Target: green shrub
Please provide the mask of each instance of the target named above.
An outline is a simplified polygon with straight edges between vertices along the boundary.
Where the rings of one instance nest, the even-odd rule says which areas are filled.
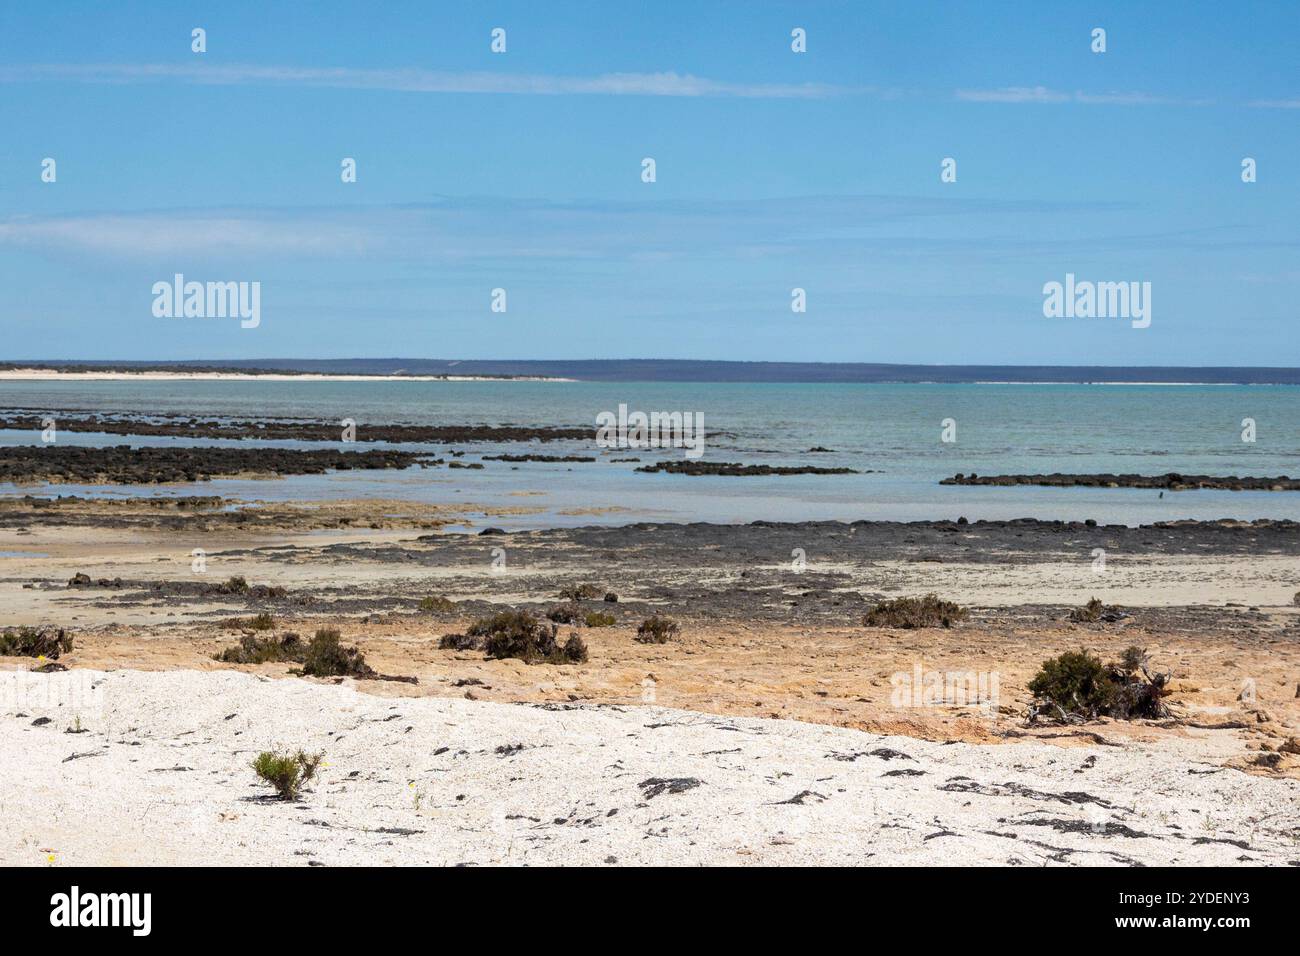
[[[253,617],[249,618],[245,625],[249,629],[256,631],[267,631],[274,630],[276,623],[274,616],[266,612],[262,612]]]
[[[907,629],[941,626],[946,628],[968,616],[967,609],[951,602],[940,599],[932,593],[919,598],[913,597],[904,597],[883,601],[867,612],[863,619],[863,625],[874,627],[895,627]]]
[[[1036,696],[1030,717],[1046,712],[1065,719],[1094,719],[1101,716],[1128,719],[1165,716],[1168,710],[1162,701],[1167,694],[1168,674],[1150,674],[1145,652],[1132,645],[1123,652],[1120,662],[1108,665],[1085,650],[1067,652],[1044,662],[1027,688]]]
[[[651,617],[645,620],[638,626],[636,640],[643,643],[654,643],[663,644],[678,636],[680,629],[677,623],[656,613]]]
[[[447,612],[453,610],[455,606],[454,602],[442,596],[428,596],[421,599],[417,608],[422,612],[428,613],[441,612]]]
[[[1083,607],[1073,609],[1068,616],[1068,620],[1075,623],[1089,623],[1106,622],[1111,623],[1130,616],[1117,607],[1104,605],[1101,600],[1094,597]]]
[[[607,612],[595,611],[586,613],[583,619],[586,627],[604,627],[613,626],[616,622],[614,615]]]
[[[284,662],[303,663],[305,648],[297,633],[289,632],[278,637],[270,636],[263,638],[247,635],[240,638],[239,644],[225,649],[214,656],[215,660],[227,663],[248,664],[259,664],[271,662]]]
[[[232,576],[225,582],[217,587],[221,593],[236,594],[243,594],[248,592],[249,586],[246,580],[243,576]]]
[[[288,801],[296,800],[302,787],[313,778],[323,757],[323,753],[309,755],[302,749],[293,754],[288,753],[262,752],[254,760],[252,766],[260,778],[272,786],[280,799]]]
[[[1114,688],[1109,678],[1109,672],[1103,662],[1086,651],[1068,651],[1043,663],[1028,687],[1037,699],[1057,707],[1066,714],[1092,718],[1107,712],[1113,702]]]
[[[564,624],[579,624],[583,618],[583,613],[576,602],[571,603],[554,607],[547,612],[546,618],[553,622]]]
[[[563,648],[557,642],[557,628],[555,624],[547,624],[525,611],[503,611],[490,618],[477,620],[467,629],[466,636],[482,638],[485,655],[489,658],[516,658],[528,663],[550,663],[557,664],[581,662],[587,659],[586,646],[576,634],[571,634]]]
[[[345,647],[340,642],[340,632],[333,628],[325,628],[317,631],[305,650],[300,673],[305,676],[329,677],[336,676],[373,677],[376,673],[365,661],[364,656],[357,647]]]
[[[1069,615],[1069,620],[1076,623],[1093,623],[1099,620],[1104,606],[1100,599],[1093,597],[1084,607],[1073,609]]]
[[[601,595],[601,589],[594,585],[587,584],[563,587],[558,594],[561,599],[572,602],[579,602],[585,600],[593,600]]]
[[[571,632],[565,644],[562,649],[562,653],[566,661],[576,663],[585,663],[588,659],[588,650],[583,640],[575,633]]]
[[[483,650],[484,637],[457,633],[443,635],[439,642],[439,649],[463,651],[468,650]]]
[[[46,657],[52,660],[57,659],[62,653],[71,651],[73,646],[73,638],[63,628],[21,626],[15,629],[6,629],[0,636],[0,656]]]

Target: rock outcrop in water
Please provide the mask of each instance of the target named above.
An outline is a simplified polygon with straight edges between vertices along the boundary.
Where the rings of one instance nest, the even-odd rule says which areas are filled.
[[[350,451],[223,447],[85,447],[50,445],[46,446],[14,446],[0,448],[0,481],[14,482],[99,483],[141,484],[202,481],[220,477],[321,474],[329,470],[403,469],[414,464],[431,464],[432,460],[418,453],[389,450]]]
[[[1175,491],[1201,489],[1225,490],[1300,491],[1300,479],[1292,479],[1287,476],[1271,477],[1255,477],[1188,475],[1170,472],[1162,475],[1148,476],[1133,474],[1065,474],[1059,473],[980,476],[975,474],[966,475],[961,473],[939,481],[944,485],[1024,486],[1071,487],[1134,488],[1168,490]]]
[[[664,462],[638,467],[635,471],[650,473],[660,472],[691,475],[746,476],[764,476],[777,475],[781,476],[809,474],[824,475],[853,474],[860,473],[847,467],[833,468],[813,466],[797,466],[749,465],[739,463],[681,460]]]

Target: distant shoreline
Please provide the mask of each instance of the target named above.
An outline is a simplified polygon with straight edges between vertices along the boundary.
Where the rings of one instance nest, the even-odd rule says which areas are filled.
[[[111,360],[44,358],[0,361],[0,380],[72,380],[72,376],[140,381],[145,376],[179,379],[234,379],[348,381],[530,381],[636,383],[901,384],[1152,385],[1300,385],[1300,367],[1273,366],[1003,365],[981,364],[957,365],[848,362],[762,362],[727,360],[645,359],[446,359],[399,357],[318,359],[261,357],[240,359]]]
[[[370,374],[215,371],[166,371],[152,370],[130,371],[63,371],[55,369],[32,368],[0,370],[0,381],[62,381],[67,380],[90,381],[178,381],[182,380],[235,381],[256,380],[260,381],[313,382],[323,381],[346,382],[400,381],[411,382],[519,382],[570,382],[574,379],[534,376],[374,375]]]

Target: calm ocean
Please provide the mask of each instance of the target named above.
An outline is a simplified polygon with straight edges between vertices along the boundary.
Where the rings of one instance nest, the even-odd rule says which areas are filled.
[[[729,478],[634,473],[635,464],[611,463],[609,457],[680,458],[681,451],[617,452],[601,457],[593,442],[469,447],[466,461],[505,450],[571,454],[587,449],[602,458],[594,464],[487,463],[484,471],[419,470],[344,474],[261,482],[223,481],[163,489],[168,494],[214,493],[243,498],[377,497],[537,507],[541,514],[493,521],[509,528],[632,520],[723,521],[832,519],[1051,518],[1133,523],[1180,518],[1300,518],[1300,493],[1166,492],[1126,489],[982,488],[939,486],[938,481],[955,473],[1102,472],[1300,475],[1300,388],[1285,386],[964,385],[485,382],[158,381],[152,382],[0,382],[0,407],[25,407],[45,412],[76,411],[354,419],[362,436],[366,423],[571,425],[595,428],[596,414],[626,404],[631,410],[700,412],[709,435],[705,460],[848,467],[873,472],[853,475]],[[59,433],[60,443],[167,443],[174,440]],[[142,493],[137,489],[64,486],[38,493]],[[37,443],[38,434],[0,431],[5,444]],[[956,421],[956,442],[940,441],[944,419]],[[1255,420],[1257,441],[1242,441],[1242,420]],[[621,510],[603,515],[565,513],[611,507]],[[0,493],[34,493],[31,487],[0,486]],[[445,452],[447,445],[405,446]],[[313,447],[315,443],[279,442],[281,446]],[[809,455],[815,445],[833,450]]]

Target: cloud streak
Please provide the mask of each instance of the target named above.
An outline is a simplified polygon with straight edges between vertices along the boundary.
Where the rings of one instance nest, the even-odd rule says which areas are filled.
[[[412,68],[388,69],[328,68],[246,65],[109,64],[41,64],[0,68],[0,82],[8,83],[53,80],[101,84],[132,84],[168,81],[217,86],[292,86],[439,94],[576,95],[788,99],[815,99],[846,95],[881,93],[871,87],[850,87],[819,83],[751,83],[722,81],[673,72],[603,74],[589,77],[491,72],[445,72]]]
[[[988,89],[959,89],[954,93],[957,100],[965,102],[1023,104],[1052,104],[1075,103],[1090,105],[1149,106],[1212,106],[1215,101],[1211,99],[1187,99],[1140,92],[1116,92],[1090,93],[1082,91],[1069,92],[1056,90],[1040,86],[1017,86]]]

